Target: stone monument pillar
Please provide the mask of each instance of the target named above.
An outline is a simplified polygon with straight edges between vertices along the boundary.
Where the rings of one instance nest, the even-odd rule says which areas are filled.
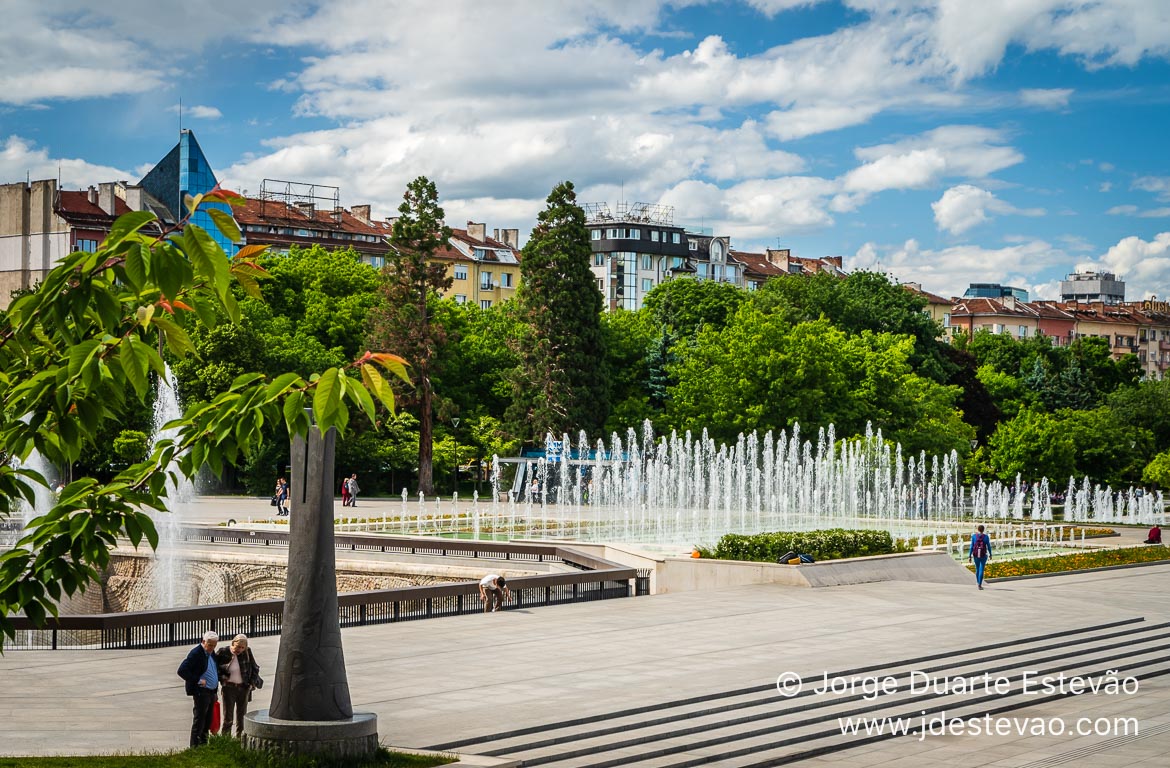
[[[245,716],[244,741],[245,748],[290,753],[315,753],[336,756],[371,755],[378,747],[376,715],[368,713],[353,714],[344,662],[338,614],[333,521],[333,485],[336,430],[331,429],[323,436],[314,424],[307,439],[298,436],[292,441],[288,564],[281,636],[270,709],[250,712]]]

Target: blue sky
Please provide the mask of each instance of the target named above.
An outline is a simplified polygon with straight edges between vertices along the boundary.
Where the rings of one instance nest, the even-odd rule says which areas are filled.
[[[69,188],[117,178],[135,180],[174,145],[178,102],[222,181],[255,193],[264,177],[337,185],[345,205],[371,203],[376,217],[392,216],[407,182],[419,174],[435,179],[452,225],[530,228],[548,190],[563,178],[576,182],[581,201],[639,201],[674,205],[676,221],[730,235],[735,248],[791,247],[799,256],[841,255],[847,269],[877,269],[945,295],[961,293],[968,283],[998,281],[1027,288],[1035,298],[1055,298],[1060,277],[1079,268],[1107,269],[1125,277],[1129,299],[1170,296],[1170,157],[1164,139],[1170,112],[1170,3],[1160,0],[752,0],[719,3],[642,0],[396,2],[389,0],[260,0],[229,2],[0,0],[6,21],[0,39],[0,175],[6,181],[60,176]]]

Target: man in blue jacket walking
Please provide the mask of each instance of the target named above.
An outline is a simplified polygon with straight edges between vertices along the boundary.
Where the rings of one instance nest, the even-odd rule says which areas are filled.
[[[214,631],[208,631],[203,636],[202,642],[193,648],[179,667],[177,673],[185,682],[186,694],[193,697],[193,722],[191,732],[190,746],[194,747],[207,743],[219,684],[218,675],[218,667],[214,654],[219,637]]]

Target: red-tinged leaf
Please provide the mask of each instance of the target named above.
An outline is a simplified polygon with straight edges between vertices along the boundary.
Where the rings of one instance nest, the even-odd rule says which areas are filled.
[[[404,359],[396,355],[385,353],[372,353],[369,359],[376,363],[389,372],[395,375],[407,383],[410,383],[410,379],[406,369],[409,365]]]
[[[173,302],[173,307],[184,310],[189,311],[193,311],[193,308],[181,301],[177,300]]]

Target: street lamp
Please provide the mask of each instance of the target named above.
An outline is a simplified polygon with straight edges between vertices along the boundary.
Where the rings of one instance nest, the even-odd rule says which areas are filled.
[[[453,427],[453,438],[455,443],[454,458],[454,486],[453,493],[457,494],[458,490],[458,441],[456,431],[460,421],[460,417],[452,417],[451,420]]]

